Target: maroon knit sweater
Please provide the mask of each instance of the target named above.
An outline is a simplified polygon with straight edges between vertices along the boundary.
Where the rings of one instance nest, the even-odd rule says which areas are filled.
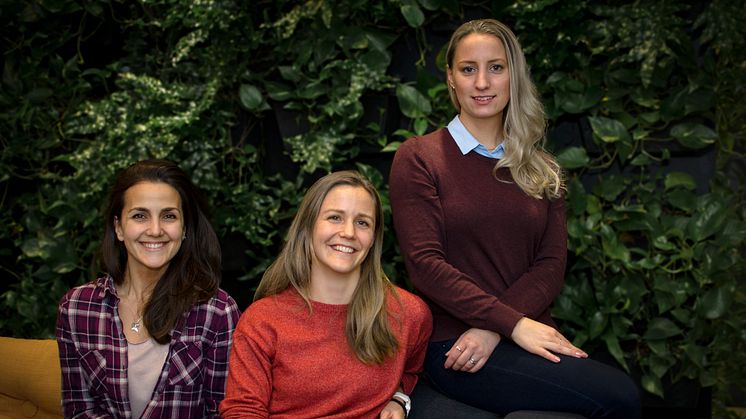
[[[431,341],[438,341],[456,337],[471,327],[495,331],[509,338],[515,325],[524,316],[555,326],[548,309],[563,287],[567,245],[564,200],[535,199],[527,195],[516,184],[497,180],[492,173],[496,161],[471,152],[462,155],[448,130],[444,128],[425,136],[411,138],[401,145],[395,156],[390,176],[390,196],[396,233],[411,281],[415,287],[425,298],[433,313],[434,329]],[[501,169],[498,173],[500,179],[513,181],[508,169]]]

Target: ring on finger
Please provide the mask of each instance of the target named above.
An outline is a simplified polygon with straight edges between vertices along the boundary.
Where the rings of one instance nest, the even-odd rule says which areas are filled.
[[[460,346],[456,346],[456,347],[455,349],[460,352],[464,351],[463,350]]]
[[[477,362],[474,358],[470,358],[469,362],[470,362],[471,365],[475,365]]]

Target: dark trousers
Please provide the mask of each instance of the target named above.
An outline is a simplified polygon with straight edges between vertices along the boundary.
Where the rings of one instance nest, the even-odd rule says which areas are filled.
[[[447,396],[476,407],[503,415],[520,410],[558,411],[578,414],[590,418],[611,418],[630,419],[641,418],[640,392],[634,382],[623,372],[605,364],[589,359],[579,359],[560,355],[561,362],[556,364],[524,350],[511,341],[503,338],[482,369],[475,373],[462,372],[444,368],[445,354],[452,346],[456,339],[430,343],[425,362],[425,368],[434,385]]]

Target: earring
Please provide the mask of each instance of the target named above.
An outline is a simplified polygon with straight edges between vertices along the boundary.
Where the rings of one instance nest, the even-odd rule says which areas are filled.
[[[451,89],[455,91],[455,85],[452,84],[450,85]]]

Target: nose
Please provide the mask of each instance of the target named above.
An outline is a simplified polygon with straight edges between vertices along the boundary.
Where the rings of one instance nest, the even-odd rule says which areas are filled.
[[[161,229],[159,219],[156,217],[154,217],[150,224],[149,229],[149,234],[152,236],[156,237],[161,235]]]
[[[355,230],[354,221],[352,220],[348,220],[343,223],[343,224],[339,233],[341,237],[349,238],[353,238],[355,235]]]
[[[486,71],[478,71],[477,76],[476,74],[475,87],[478,89],[482,89],[480,90],[487,89],[489,86],[489,79],[488,75]]]

